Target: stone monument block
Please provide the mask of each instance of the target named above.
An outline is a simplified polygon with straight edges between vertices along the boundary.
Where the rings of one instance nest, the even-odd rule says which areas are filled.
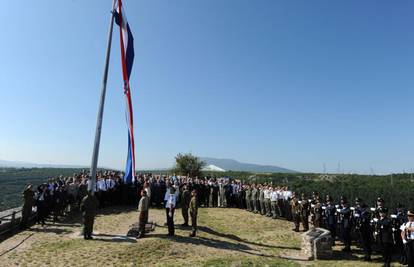
[[[326,259],[332,257],[332,238],[329,230],[321,228],[314,228],[302,234],[302,253],[311,260],[322,259]]]

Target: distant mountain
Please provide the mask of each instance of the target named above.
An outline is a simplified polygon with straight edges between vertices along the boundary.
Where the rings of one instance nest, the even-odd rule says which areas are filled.
[[[206,157],[199,158],[204,161],[207,165],[202,169],[205,171],[215,171],[219,172],[230,171],[242,171],[262,173],[270,173],[274,172],[279,173],[293,173],[297,171],[282,168],[277,166],[242,163],[232,159],[221,159]],[[19,161],[9,161],[0,159],[0,168],[67,168],[88,169],[88,166],[80,165],[51,164],[43,164],[27,162]],[[155,170],[166,170],[170,168],[159,168]],[[99,167],[99,168],[110,169],[110,168]]]
[[[205,165],[212,165],[221,169],[230,171],[245,171],[250,172],[273,173],[293,173],[297,171],[286,169],[281,167],[268,165],[262,165],[246,163],[242,163],[232,159],[221,159],[206,157],[199,158],[207,164]]]
[[[12,161],[0,160],[0,167],[19,168],[87,168],[89,167],[78,165],[74,165],[56,164],[40,164],[27,162],[19,161]]]

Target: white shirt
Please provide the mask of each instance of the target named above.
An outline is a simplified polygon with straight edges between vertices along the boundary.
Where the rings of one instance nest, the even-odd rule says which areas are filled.
[[[278,199],[283,199],[283,196],[282,191],[278,190],[276,191],[277,195],[277,199],[280,200]]]
[[[114,180],[112,179],[107,179],[106,178],[105,183],[107,189],[111,189],[114,188],[115,184]]]
[[[284,194],[284,199],[287,200],[291,197],[292,193],[291,191],[285,191]]]
[[[151,197],[151,191],[150,187],[148,187],[144,189],[147,193],[148,198],[150,199]]]
[[[271,191],[267,189],[265,189],[264,192],[264,198],[266,199],[270,199]]]
[[[97,184],[98,190],[103,191],[107,191],[107,187],[105,181],[101,179],[102,180],[98,180]]]
[[[278,198],[278,195],[276,191],[272,191],[270,195],[271,195],[271,201],[275,201],[276,202]]]
[[[238,191],[238,185],[236,184],[232,184],[232,193],[233,195],[237,193],[236,192]]]
[[[170,193],[170,188],[167,188],[166,191],[164,198],[164,201],[168,201],[168,200]],[[179,192],[179,190],[175,190],[175,195],[177,199]]]
[[[403,233],[407,227],[408,228],[414,227],[414,222],[408,222],[406,223],[402,225],[401,225],[400,229]],[[407,236],[407,239],[410,240],[414,240],[414,231],[412,231],[411,230],[410,235]]]
[[[176,205],[176,195],[174,194],[170,194],[169,193],[168,198],[166,202],[166,208],[170,208],[171,206],[171,204],[174,209]]]

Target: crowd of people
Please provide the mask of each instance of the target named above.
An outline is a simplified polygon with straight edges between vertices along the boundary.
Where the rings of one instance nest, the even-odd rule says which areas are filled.
[[[145,235],[145,224],[148,219],[148,208],[165,208],[169,236],[174,235],[174,210],[180,206],[184,222],[183,226],[189,226],[189,211],[192,225],[191,236],[195,236],[197,229],[197,207],[227,207],[244,209],[253,213],[275,219],[283,219],[292,221],[294,225],[293,231],[299,231],[302,224],[302,231],[308,231],[310,227],[321,227],[330,231],[334,245],[337,239],[342,240],[344,252],[350,252],[352,240],[365,250],[365,261],[370,261],[373,249],[378,249],[382,252],[385,266],[390,266],[391,256],[397,252],[401,257],[400,261],[414,267],[414,217],[413,210],[406,210],[400,204],[393,213],[388,212],[383,199],[379,198],[375,207],[368,207],[361,198],[356,198],[353,206],[343,195],[336,203],[331,195],[326,195],[323,202],[318,192],[314,192],[311,196],[294,192],[285,186],[277,186],[270,183],[257,184],[253,183],[246,183],[236,179],[207,177],[203,178],[173,175],[156,175],[149,173],[137,175],[133,184],[124,184],[122,173],[117,171],[105,171],[97,173],[95,194],[88,194],[89,175],[85,171],[70,177],[58,177],[38,186],[34,193],[30,184],[23,193],[24,198],[22,227],[26,227],[32,206],[37,206],[36,222],[44,225],[46,217],[51,216],[54,222],[75,209],[80,209],[85,216],[93,217],[95,207],[104,207],[110,205],[138,205],[140,230],[138,238]],[[94,218],[85,229],[85,239],[91,239]]]

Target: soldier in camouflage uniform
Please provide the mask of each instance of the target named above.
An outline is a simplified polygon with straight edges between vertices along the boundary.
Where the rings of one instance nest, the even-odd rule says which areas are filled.
[[[261,215],[265,215],[265,211],[264,196],[264,188],[261,184],[259,187],[260,192],[259,193],[259,197],[260,211]]]
[[[144,237],[145,233],[145,228],[147,221],[148,223],[149,203],[149,199],[147,195],[147,191],[146,190],[142,190],[141,193],[141,198],[138,205],[139,221],[139,233],[137,237],[137,238],[141,238]]]
[[[188,212],[189,206],[191,198],[191,194],[189,190],[188,189],[187,185],[184,185],[184,190],[182,194],[182,215],[184,220],[184,224],[182,224],[183,227],[187,227],[188,225],[188,219],[189,221]]]
[[[245,193],[246,206],[248,211],[252,211],[251,204],[251,189],[249,185],[247,185],[246,194]]]
[[[81,203],[80,208],[82,212],[84,226],[83,229],[84,239],[93,239],[92,236],[93,229],[94,219],[96,212],[97,209],[99,205],[99,202],[94,194],[93,195],[91,191],[88,191],[87,196],[84,197]]]
[[[322,204],[321,204],[319,195],[316,195],[315,197],[314,204],[310,204],[314,206],[311,209],[312,216],[312,221],[314,228],[317,228],[322,227],[322,217],[323,219],[322,212]]]
[[[253,184],[253,187],[251,191],[251,200],[253,208],[253,212],[256,213],[258,213],[257,204],[258,196],[258,192],[256,187],[257,186]]]
[[[271,199],[271,195],[273,191],[272,185],[271,187],[270,184],[267,188],[268,190],[267,197],[265,194],[265,199],[268,204],[267,204],[269,209],[268,210],[266,216],[268,217],[272,217]]]
[[[308,219],[309,215],[309,203],[304,193],[303,192],[301,196],[300,209],[300,218],[303,225],[304,231],[308,231],[309,229],[309,223]]]
[[[294,227],[293,231],[298,232],[299,231],[300,223],[300,206],[296,197],[295,191],[294,193],[293,191],[292,196],[290,202],[292,218],[294,223],[295,229]]]
[[[193,190],[191,194],[191,199],[189,205],[191,220],[192,231],[190,235],[190,237],[194,237],[196,236],[197,226],[197,216],[198,212],[197,199],[197,194],[196,190]]]

